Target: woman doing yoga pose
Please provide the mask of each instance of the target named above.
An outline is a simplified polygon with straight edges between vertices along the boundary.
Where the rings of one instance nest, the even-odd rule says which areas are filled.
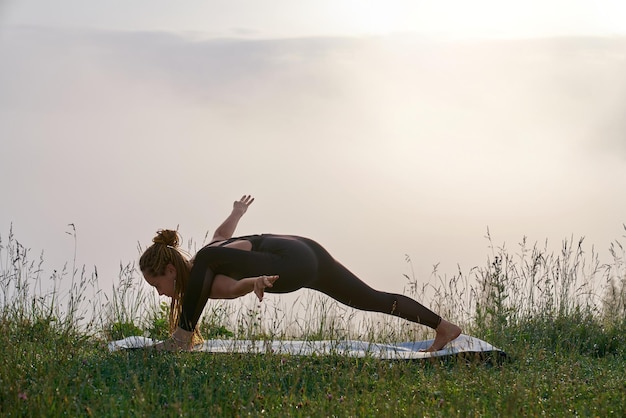
[[[179,349],[190,350],[196,344],[202,341],[196,327],[208,299],[233,299],[254,292],[260,301],[265,293],[286,293],[305,288],[317,290],[348,306],[367,311],[386,313],[428,326],[436,331],[434,342],[426,351],[441,350],[446,344],[460,335],[461,329],[412,299],[403,295],[378,291],[371,288],[338,262],[321,246],[313,240],[297,236],[267,234],[233,237],[237,224],[254,199],[244,195],[239,201],[235,201],[232,212],[216,231],[211,242],[200,250],[190,261],[178,250],[179,238],[177,231],[159,230],[152,244],[141,256],[139,265],[146,281],[162,295],[171,296],[170,325],[173,334],[171,339],[157,345],[158,349],[174,350]]]

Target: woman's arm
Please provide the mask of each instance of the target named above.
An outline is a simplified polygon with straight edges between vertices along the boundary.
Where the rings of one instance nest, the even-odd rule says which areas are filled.
[[[233,209],[231,213],[221,225],[215,231],[212,241],[219,241],[228,239],[232,237],[241,218],[246,213],[248,206],[255,200],[249,195],[244,195],[239,201],[235,201],[233,205]]]
[[[262,301],[264,294],[264,289],[272,287],[274,282],[280,277],[276,275],[270,276],[262,276],[245,278],[240,280],[236,280],[222,274],[218,274],[214,278],[209,297],[213,299],[234,299],[245,295],[254,291],[259,300]]]

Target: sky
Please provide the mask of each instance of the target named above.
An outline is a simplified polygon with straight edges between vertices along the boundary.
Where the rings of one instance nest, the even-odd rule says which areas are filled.
[[[68,223],[76,226],[77,263],[97,267],[100,288],[111,289],[121,265],[138,259],[138,246],[147,246],[158,228],[176,228],[198,248],[229,213],[233,201],[248,193],[257,198],[241,223],[237,233],[285,233],[312,237],[372,287],[401,292],[412,267],[405,261],[408,254],[419,283],[430,283],[434,264],[443,276],[485,265],[490,254],[487,230],[496,245],[514,249],[523,238],[559,248],[563,239],[584,237],[589,252],[592,246],[606,259],[611,241],[623,238],[626,212],[626,7],[623,1],[285,1],[153,1],[5,1],[0,2],[0,186],[0,235],[5,243],[11,225],[16,238],[36,255],[43,251],[47,270],[57,269],[73,257],[75,243]]]

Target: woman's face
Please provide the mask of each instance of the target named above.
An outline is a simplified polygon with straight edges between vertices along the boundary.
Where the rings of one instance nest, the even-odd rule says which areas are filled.
[[[168,264],[165,269],[164,274],[160,275],[151,275],[146,272],[142,272],[144,277],[148,284],[152,286],[158,291],[159,295],[164,295],[170,297],[175,297],[175,292],[176,270],[172,264]]]

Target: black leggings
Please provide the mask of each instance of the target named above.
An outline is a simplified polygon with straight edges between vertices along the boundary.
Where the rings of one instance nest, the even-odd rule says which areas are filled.
[[[441,322],[441,317],[411,298],[401,295],[378,291],[371,288],[338,262],[322,247],[314,241],[303,237],[280,235],[263,235],[236,238],[248,240],[252,243],[252,250],[248,251],[220,246],[203,247],[196,255],[182,301],[182,313],[179,323],[180,328],[190,331],[194,329],[209,298],[214,276],[221,273],[236,280],[264,275],[279,275],[278,279],[271,288],[264,289],[268,293],[286,293],[305,288],[317,290],[348,306],[363,310],[390,314],[434,328]]]

